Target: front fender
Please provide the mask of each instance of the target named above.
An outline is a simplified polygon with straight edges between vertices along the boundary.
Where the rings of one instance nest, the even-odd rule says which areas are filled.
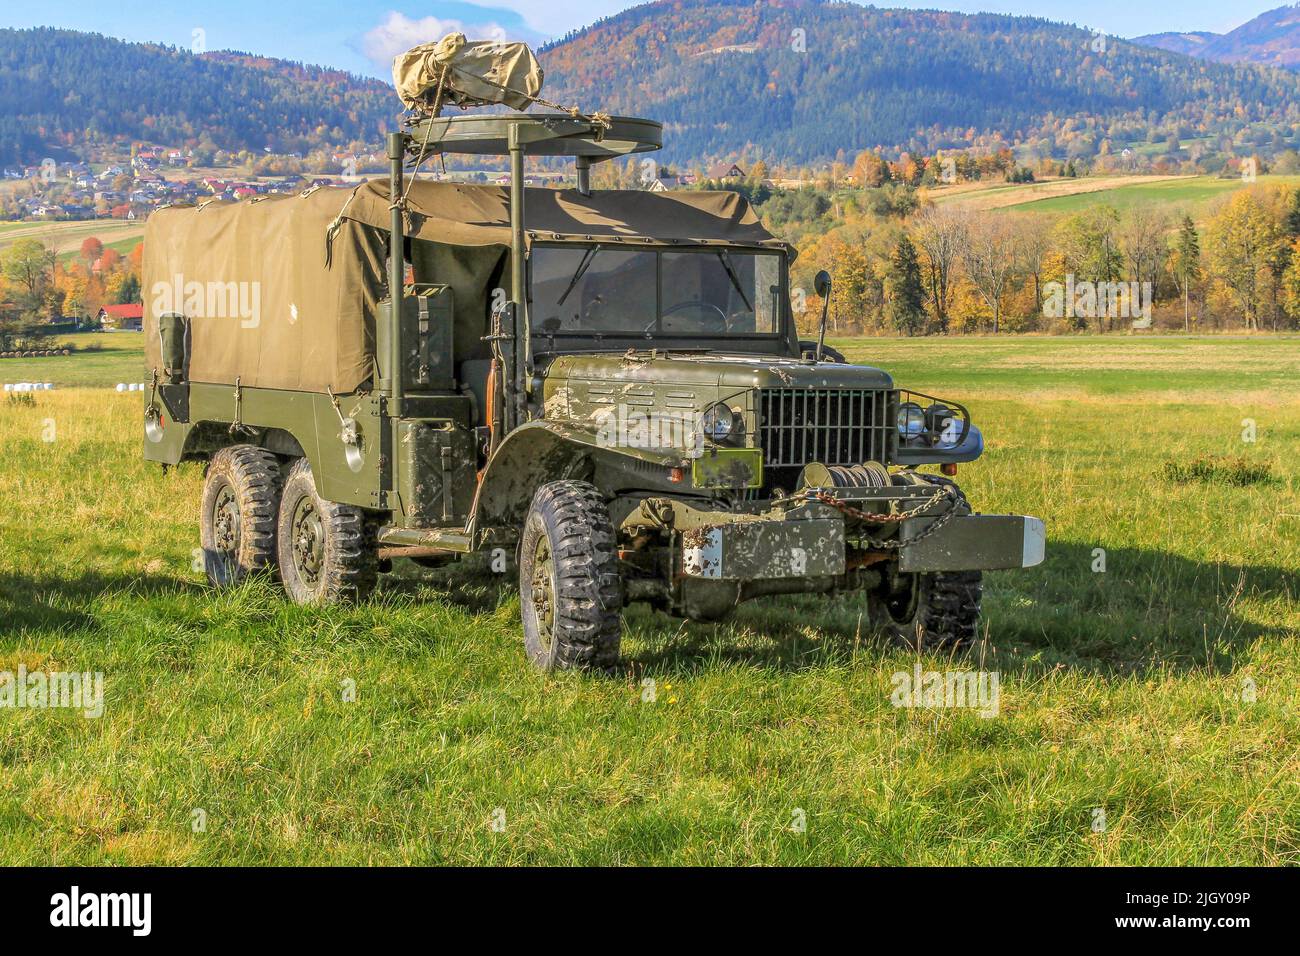
[[[476,530],[495,528],[517,528],[521,526],[537,488],[548,482],[585,476],[597,460],[606,457],[620,457],[656,467],[679,467],[690,465],[680,453],[672,450],[612,446],[596,431],[566,423],[536,420],[512,430],[501,443],[484,468],[473,506],[472,527]]]

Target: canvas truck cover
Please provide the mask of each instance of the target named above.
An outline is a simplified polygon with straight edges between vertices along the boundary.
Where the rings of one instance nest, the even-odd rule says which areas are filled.
[[[326,234],[350,191],[320,188],[309,195],[158,210],[147,220],[143,269],[147,370],[161,369],[158,317],[167,312],[183,313],[190,321],[189,380],[281,389],[351,393],[373,373],[374,314],[383,290],[384,236],[351,221],[342,222],[332,244],[332,265],[326,268]]]
[[[322,187],[303,195],[160,209],[147,221],[143,270],[147,369],[161,369],[158,316],[178,311],[190,319],[190,381],[318,392],[351,393],[373,376],[375,318],[379,301],[386,297],[385,257],[389,216],[388,181],[379,179],[351,188]],[[766,230],[743,197],[731,192],[688,192],[598,191],[586,196],[574,190],[530,188],[524,192],[527,241],[634,241],[647,238],[677,242],[720,242],[787,248]],[[410,184],[406,230],[413,239],[455,246],[510,246],[509,188],[421,181]]]

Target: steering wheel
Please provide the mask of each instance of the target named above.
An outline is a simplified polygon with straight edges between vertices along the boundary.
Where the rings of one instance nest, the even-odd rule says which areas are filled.
[[[716,304],[700,299],[695,299],[679,303],[666,310],[662,313],[661,318],[665,318],[680,311],[693,308],[701,311],[710,310],[716,313],[718,325],[717,331],[725,332],[727,328],[727,316],[724,310]],[[652,322],[644,331],[648,334],[655,323]],[[715,331],[706,329],[702,331]]]

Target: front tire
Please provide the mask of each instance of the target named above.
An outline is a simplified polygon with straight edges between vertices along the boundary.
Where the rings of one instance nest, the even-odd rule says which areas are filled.
[[[211,584],[220,588],[230,587],[255,574],[276,572],[276,519],[283,484],[279,461],[275,455],[261,448],[246,444],[223,448],[213,455],[206,469],[200,516],[200,540],[205,571]]]
[[[894,574],[886,573],[886,580],[872,602],[872,616],[879,619],[884,631],[904,646],[917,651],[964,650],[978,638],[983,573],[976,571]]]
[[[376,524],[362,508],[323,499],[317,492],[310,464],[305,458],[297,460],[286,478],[280,505],[277,538],[279,563],[284,586],[290,598],[300,604],[327,604],[363,601],[376,585],[378,570]]]
[[[519,560],[521,605],[526,654],[533,664],[543,670],[614,668],[619,658],[623,585],[618,569],[615,537],[605,501],[594,486],[580,481],[558,481],[541,486],[534,498],[523,529]]]
[[[896,565],[888,565],[879,588],[872,596],[871,609],[873,619],[879,619],[885,631],[896,641],[913,650],[964,650],[978,638],[982,596],[982,571],[957,571],[902,573],[896,571]],[[912,477],[917,483],[950,488],[955,499],[954,506],[960,513],[969,513],[970,508],[964,493],[952,479],[937,475],[914,473]]]

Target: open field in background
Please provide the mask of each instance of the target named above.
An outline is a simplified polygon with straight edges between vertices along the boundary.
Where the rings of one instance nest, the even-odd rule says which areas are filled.
[[[143,239],[145,223],[141,221],[101,220],[79,221],[72,220],[48,222],[20,222],[0,223],[0,250],[20,239],[35,238],[54,250],[64,259],[78,253],[83,240],[91,236],[99,238],[106,247],[110,246],[123,253],[127,252]]]
[[[967,658],[924,657],[926,669],[992,668],[1002,675],[1000,716],[892,708],[891,674],[912,668],[915,656],[872,637],[860,598],[775,599],[749,604],[730,622],[694,626],[635,608],[626,619],[623,674],[539,676],[524,663],[515,590],[475,559],[467,569],[427,572],[401,562],[366,606],[316,611],[290,606],[266,584],[214,594],[191,567],[202,471],[193,465],[165,475],[140,461],[140,398],[104,389],[131,374],[133,337],[120,347],[38,374],[36,360],[0,363],[4,380],[44,379],[83,386],[34,395],[35,407],[0,406],[0,668],[103,670],[107,704],[98,721],[67,712],[0,710],[0,863],[841,863],[1292,864],[1300,862],[1300,375],[1300,338],[1052,338],[835,341],[853,359],[889,367],[899,383],[967,402],[989,441],[987,455],[958,474],[978,510],[1036,513],[1049,522],[1047,564],[986,577],[986,641]],[[1168,481],[1164,465],[1207,455],[1239,457],[1268,473],[1262,482]],[[657,702],[641,702],[642,678],[657,680]],[[207,832],[192,832],[193,810],[207,811]],[[356,681],[356,702],[341,701],[342,681]],[[1242,442],[1243,419],[1255,421],[1257,441]],[[790,828],[796,808],[806,813],[806,833]],[[1093,833],[1094,810],[1105,810],[1106,831]],[[1097,547],[1105,549],[1105,572],[1092,571]]]
[[[50,346],[56,348],[70,347],[81,350],[72,355],[22,359],[0,359],[0,383],[39,382],[52,384],[59,388],[79,386],[112,387],[118,383],[143,382],[143,333],[129,332],[88,332],[51,337]]]
[[[1018,184],[991,182],[962,183],[929,191],[929,197],[938,204],[954,203],[974,209],[992,209],[1023,205],[1052,198],[1111,191],[1117,189],[1173,181],[1186,180],[1203,177],[1144,175],[1113,175],[1105,176],[1051,179],[1036,183]]]
[[[1187,209],[1197,220],[1203,216],[1214,199],[1249,185],[1239,178],[1223,179],[1213,176],[1107,176],[1052,180],[1038,184],[992,184],[980,189],[981,184],[968,184],[977,188],[951,192],[946,189],[930,193],[935,202],[958,204],[974,209],[1013,209],[1018,212],[1069,214],[1097,205],[1108,204],[1122,210],[1143,203],[1156,203]],[[1293,186],[1300,182],[1300,176],[1262,175],[1255,180],[1260,185],[1272,183]]]

